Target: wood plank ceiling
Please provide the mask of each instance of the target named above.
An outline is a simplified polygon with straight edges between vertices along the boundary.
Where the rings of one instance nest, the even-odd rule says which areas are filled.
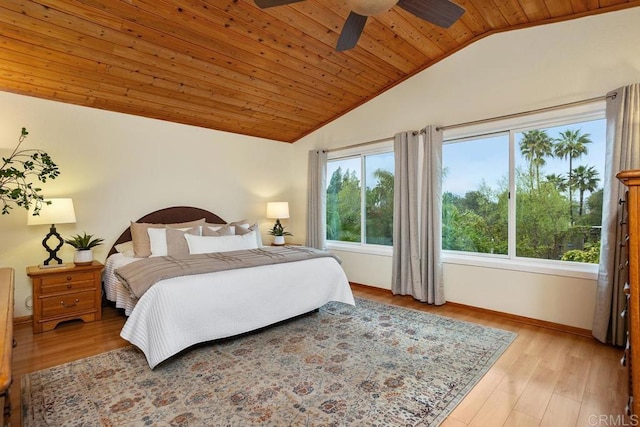
[[[249,0],[3,0],[0,4],[0,90],[58,101],[287,142],[293,142],[478,39],[498,32],[581,17],[640,5],[640,0],[456,0],[467,12],[447,30],[432,25],[397,7],[368,21],[358,45],[352,50],[336,53],[335,44],[349,11],[343,0],[306,0],[290,5],[261,10]]]

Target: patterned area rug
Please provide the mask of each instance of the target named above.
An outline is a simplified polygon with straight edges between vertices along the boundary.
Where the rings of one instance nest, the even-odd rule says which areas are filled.
[[[435,426],[440,424],[516,337],[514,333],[416,311],[358,299],[356,308],[336,303],[325,305],[319,312],[233,339],[194,347],[151,370],[141,352],[132,346],[25,375],[22,380],[23,426],[124,426],[141,425],[198,426],[333,426],[356,425],[381,426]]]

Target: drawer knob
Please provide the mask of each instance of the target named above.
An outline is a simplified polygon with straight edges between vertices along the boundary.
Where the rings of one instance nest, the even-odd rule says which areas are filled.
[[[67,289],[71,289],[72,288],[72,284],[67,284],[66,288],[67,286]]]
[[[76,298],[72,304],[65,304],[64,300],[60,303],[63,307],[68,308],[74,307],[75,306],[79,303],[79,299]]]
[[[72,276],[67,276],[66,279],[67,281],[71,281],[72,280]]]

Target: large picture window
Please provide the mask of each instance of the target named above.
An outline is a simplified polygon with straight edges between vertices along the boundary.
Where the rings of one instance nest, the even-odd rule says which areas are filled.
[[[374,245],[393,246],[393,200],[394,178],[394,157],[392,148],[388,142],[381,147],[360,153],[331,153],[327,163],[327,186],[326,193],[327,241],[351,243],[362,245]]]
[[[605,140],[605,122],[602,111],[578,116],[556,117],[530,124],[515,124],[495,132],[448,139],[446,132],[443,150],[443,250],[501,257],[591,263],[599,263]]]

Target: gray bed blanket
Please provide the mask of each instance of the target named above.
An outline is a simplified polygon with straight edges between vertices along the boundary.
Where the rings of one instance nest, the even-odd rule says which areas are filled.
[[[336,256],[327,252],[307,247],[297,246],[279,246],[277,247],[264,247],[256,249],[233,251],[229,252],[188,255],[177,257],[166,256],[145,258],[118,268],[114,272],[115,276],[139,299],[151,286],[161,280],[182,276],[199,274],[266,265],[300,261],[323,257],[331,257],[341,262]]]

